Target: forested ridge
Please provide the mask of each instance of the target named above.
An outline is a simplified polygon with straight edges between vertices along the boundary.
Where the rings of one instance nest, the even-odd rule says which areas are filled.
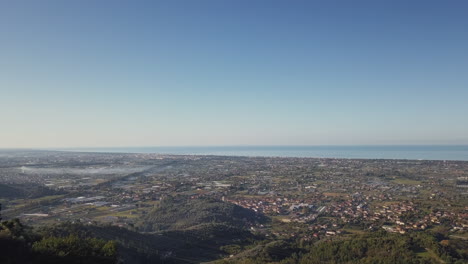
[[[453,239],[449,242],[443,234],[418,232],[401,235],[388,233],[383,231],[370,232],[349,237],[305,244],[294,241],[275,241],[259,245],[252,249],[244,251],[233,257],[216,262],[217,264],[238,263],[246,264],[255,263],[277,263],[288,264],[297,263],[301,264],[314,263],[376,263],[387,264],[399,263],[403,264],[408,263],[468,263],[468,242],[464,240]]]
[[[7,199],[16,198],[33,198],[46,196],[51,195],[63,194],[64,192],[53,190],[44,186],[39,185],[35,184],[0,184],[0,198],[9,198]]]
[[[140,229],[147,232],[163,230],[182,230],[203,224],[212,223],[216,223],[234,227],[244,228],[260,222],[266,222],[268,219],[264,216],[253,211],[230,203],[226,203],[218,200],[206,198],[196,199],[191,199],[174,197],[170,197],[162,201],[159,206],[143,217],[139,223]]]
[[[62,237],[35,231],[28,227],[22,225],[18,219],[5,221],[0,224],[0,263],[97,263],[117,263],[117,247],[115,241],[108,241],[92,237],[80,237],[76,235],[70,235]]]

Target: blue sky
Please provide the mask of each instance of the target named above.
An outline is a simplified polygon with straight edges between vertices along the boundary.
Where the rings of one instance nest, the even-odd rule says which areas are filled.
[[[208,145],[285,145],[468,144],[468,3],[464,1],[228,1],[221,0],[205,1],[90,1],[19,1],[0,1],[0,147],[70,147]]]

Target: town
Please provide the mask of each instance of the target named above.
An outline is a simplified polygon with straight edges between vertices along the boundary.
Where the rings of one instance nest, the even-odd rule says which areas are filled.
[[[142,154],[91,153],[23,151],[19,152],[5,152],[0,159],[0,183],[6,186],[36,188],[42,188],[43,195],[21,197],[21,192],[11,194],[3,193],[0,201],[3,206],[2,214],[4,218],[20,218],[24,223],[37,225],[68,221],[77,221],[83,223],[102,223],[130,228],[138,225],[139,219],[168,197],[185,197],[190,200],[208,197],[240,206],[271,218],[271,223],[252,225],[249,229],[266,235],[285,238],[294,237],[306,240],[324,238],[368,230],[382,229],[390,232],[403,234],[411,230],[423,230],[441,225],[448,227],[453,235],[466,237],[468,228],[468,189],[466,183],[468,172],[468,162],[456,161],[377,160],[255,157],[238,157]]]

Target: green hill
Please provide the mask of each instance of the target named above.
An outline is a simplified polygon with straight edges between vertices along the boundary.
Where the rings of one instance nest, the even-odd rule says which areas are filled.
[[[24,192],[20,189],[15,187],[0,183],[0,198],[15,198],[22,197],[24,196]]]
[[[118,255],[124,263],[197,263],[215,260],[226,256],[226,253],[221,248],[226,245],[238,244],[243,245],[252,243],[258,238],[248,231],[240,228],[218,223],[208,223],[190,227],[186,229],[165,231],[149,233],[140,233],[123,228],[114,226],[87,225],[79,224],[63,223],[59,225],[48,226],[41,229],[39,233],[43,235],[50,235],[56,237],[67,237],[72,235],[84,238],[90,237],[94,237],[108,241],[113,241],[117,242],[118,248]]]
[[[108,241],[89,236],[85,237],[79,237],[75,235],[70,235],[62,237],[54,236],[50,234],[40,234],[35,232],[30,228],[23,226],[18,219],[6,221],[0,223],[0,263],[7,263],[11,264],[18,263],[60,263],[79,264],[83,263],[98,264],[109,264],[117,262],[117,254],[116,243],[113,241]]]
[[[160,206],[152,211],[142,218],[138,225],[142,231],[151,232],[165,230],[181,230],[202,224],[211,223],[215,223],[242,228],[248,227],[257,223],[262,223],[267,221],[266,217],[255,212],[233,204],[224,202],[217,200],[205,198],[198,199],[174,198],[169,198],[161,202]]]
[[[0,184],[0,198],[6,199],[27,198],[35,198],[52,195],[63,194],[64,192],[53,190],[44,186],[39,185],[35,184]]]
[[[468,241],[458,239],[444,240],[448,237],[441,237],[437,234],[418,232],[403,234],[393,234],[382,231],[377,231],[350,236],[318,241],[310,244],[306,243],[301,246],[295,241],[275,241],[257,246],[239,253],[233,257],[213,262],[219,264],[279,263],[296,263],[300,264],[317,263],[371,263],[392,264],[396,263],[407,264],[416,264],[425,263],[429,264],[446,263],[467,263],[468,255]]]

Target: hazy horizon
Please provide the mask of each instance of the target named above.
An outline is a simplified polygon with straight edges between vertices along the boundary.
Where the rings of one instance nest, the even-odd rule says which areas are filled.
[[[0,96],[0,148],[81,148],[148,146],[246,146],[276,145],[280,146],[381,145],[468,145],[467,99],[468,95],[468,3],[461,1],[337,1],[186,1],[31,1],[25,0],[0,3]]]
[[[75,146],[53,147],[1,147],[0,150],[56,150],[79,149],[113,149],[144,148],[186,148],[207,147],[211,148],[238,147],[468,147],[468,144],[327,144],[305,145],[285,145],[279,144],[259,145],[251,144],[253,145],[239,144],[237,145],[152,145],[130,146]]]
[[[0,150],[3,155],[8,155],[8,153],[21,153],[21,150],[42,153],[42,151],[60,152],[69,154],[73,152],[78,153],[96,153],[147,154],[170,155],[188,155],[242,157],[270,157],[315,158],[360,159],[379,159],[402,160],[437,160],[468,161],[468,145],[434,145],[430,146],[426,145],[396,145],[388,146],[370,145],[362,146],[351,145],[339,146],[335,145],[305,146],[244,146],[234,146],[169,146],[147,147],[121,147],[67,148],[33,149],[22,149]]]

